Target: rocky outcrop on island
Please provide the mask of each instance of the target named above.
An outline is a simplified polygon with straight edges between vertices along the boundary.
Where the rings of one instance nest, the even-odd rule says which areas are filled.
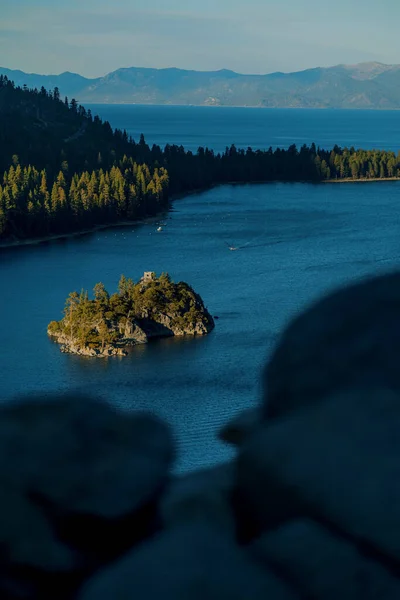
[[[205,335],[214,328],[214,320],[206,308],[200,296],[185,282],[173,283],[168,274],[161,274],[158,278],[154,272],[146,272],[137,284],[122,275],[118,287],[118,292],[110,296],[103,284],[99,283],[94,286],[94,298],[90,300],[87,292],[83,291],[79,294],[75,291],[69,295],[64,311],[64,317],[59,321],[51,321],[46,332],[61,345],[61,351],[86,356],[101,357],[125,355],[129,346],[146,343],[149,339],[172,336]]]
[[[310,307],[288,325],[265,369],[264,392],[259,406],[238,415],[221,429],[219,436],[233,445],[237,454],[229,462],[177,476],[172,471],[175,456],[174,435],[166,424],[151,414],[121,412],[106,403],[78,395],[31,397],[0,403],[0,597],[9,600],[120,600],[124,599],[235,600],[398,600],[400,596],[400,489],[399,485],[400,439],[400,387],[398,373],[400,353],[397,335],[400,322],[400,272],[357,283],[332,294]]]

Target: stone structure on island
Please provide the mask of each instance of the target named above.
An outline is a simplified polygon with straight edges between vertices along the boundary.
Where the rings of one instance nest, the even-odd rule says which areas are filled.
[[[64,311],[64,317],[59,321],[52,321],[48,327],[48,334],[62,346],[60,351],[87,356],[102,357],[127,354],[126,349],[130,346],[146,343],[153,338],[190,335],[205,335],[214,328],[214,320],[206,308],[200,296],[185,282],[173,283],[168,274],[164,273],[157,277],[155,273],[148,271],[136,284],[131,280],[121,276],[117,293],[110,296],[103,284],[99,283],[94,288],[94,298],[90,300],[87,291],[74,292],[68,297]]]
[[[150,271],[145,271],[143,276],[141,280],[142,281],[145,283],[149,283],[155,280],[155,273]]]
[[[400,379],[398,366],[400,362],[400,273],[393,273],[351,284],[313,304],[288,324],[264,370],[264,392],[259,406],[233,418],[218,434],[235,448],[235,457],[228,462],[179,476],[172,474],[175,451],[172,431],[161,419],[142,413],[123,413],[108,405],[84,396],[71,395],[21,398],[0,405],[1,482],[0,543],[0,597],[9,600],[122,600],[128,598],[148,600],[229,600],[398,600],[400,596]]]

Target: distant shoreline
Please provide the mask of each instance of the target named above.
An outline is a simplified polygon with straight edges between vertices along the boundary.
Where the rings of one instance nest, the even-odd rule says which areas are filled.
[[[377,107],[345,107],[323,106],[314,107],[304,106],[273,106],[251,105],[234,105],[212,104],[184,104],[162,103],[163,104],[136,102],[138,103],[119,101],[110,102],[100,101],[95,102],[82,100],[83,103],[90,108],[92,106],[129,106],[152,107],[192,108],[213,108],[234,109],[241,108],[248,109],[271,110],[297,110],[312,111],[316,110],[327,111],[367,111],[376,112],[391,111],[396,112],[400,110],[400,107],[387,108]]]
[[[16,85],[40,88],[43,84],[45,88],[50,84],[58,87],[69,97],[77,95],[81,104],[93,105],[147,106],[213,108],[234,108],[322,110],[398,111],[400,107],[400,94],[388,94],[386,88],[379,89],[377,97],[371,93],[370,83],[375,77],[385,74],[388,83],[396,88],[399,65],[369,61],[355,64],[339,64],[327,66],[315,66],[289,71],[255,72],[251,69],[244,73],[225,68],[206,70],[171,67],[141,67],[133,66],[118,68],[95,77],[89,77],[76,73],[66,72],[55,74],[28,73],[16,69],[0,68],[0,73],[15,81]],[[181,83],[181,93],[171,90],[170,85],[172,81]],[[354,79],[358,81],[358,94],[347,85]],[[230,90],[230,99],[226,95],[226,85]],[[243,97],[243,85],[248,86]],[[315,91],[319,91],[316,100]]]
[[[375,182],[400,181],[400,177],[387,177],[385,178],[356,178],[358,179],[349,178],[333,179],[321,180],[320,183],[354,183]]]

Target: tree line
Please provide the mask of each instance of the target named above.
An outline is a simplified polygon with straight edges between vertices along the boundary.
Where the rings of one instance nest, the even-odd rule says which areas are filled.
[[[194,153],[176,145],[148,146],[142,134],[137,144],[125,131],[112,129],[109,123],[92,114],[73,99],[61,98],[57,88],[51,91],[15,87],[5,76],[0,76],[0,123],[0,166],[5,172],[0,188],[0,238],[37,236],[74,231],[102,224],[154,214],[166,207],[170,196],[229,182],[305,181],[312,182],[335,179],[368,179],[400,177],[400,152],[335,147],[331,150],[321,149],[315,145],[261,150],[239,149],[232,145],[220,154],[203,147]]]
[[[68,178],[68,174],[61,169],[53,180],[49,180],[45,169],[40,171],[31,166],[21,167],[18,161],[18,156],[14,156],[13,164],[4,174],[3,183],[0,187],[0,236],[7,237],[14,236],[18,238],[39,236],[77,231],[99,224],[106,224],[141,217],[158,212],[167,205],[168,175],[164,168],[149,167],[145,164],[140,165],[125,157],[118,166],[114,166],[109,170],[98,169],[91,172],[85,171]]]

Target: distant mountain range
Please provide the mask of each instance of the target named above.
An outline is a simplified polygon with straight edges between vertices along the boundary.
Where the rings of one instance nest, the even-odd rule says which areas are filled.
[[[118,69],[102,77],[90,79],[68,71],[58,75],[37,75],[0,67],[0,74],[6,75],[20,86],[27,85],[30,89],[43,86],[47,89],[58,87],[62,96],[74,97],[81,103],[167,104],[172,105],[277,107],[288,108],[315,108],[400,109],[400,65],[386,65],[381,63],[371,62],[354,65],[340,65],[328,68],[316,68],[290,73],[277,72],[265,75],[246,75],[227,70],[206,72],[173,68],[163,69],[139,68],[135,67]]]

